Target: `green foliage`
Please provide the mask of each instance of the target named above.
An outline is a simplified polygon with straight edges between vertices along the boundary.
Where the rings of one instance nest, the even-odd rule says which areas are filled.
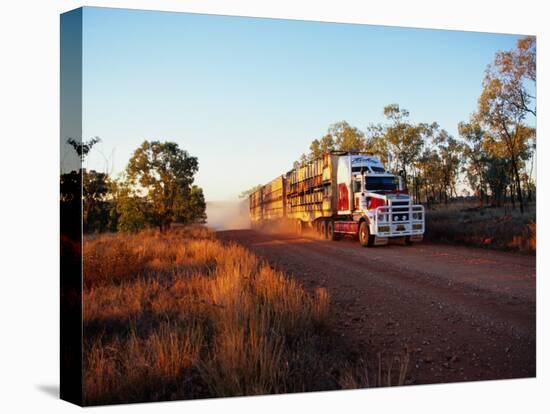
[[[528,89],[534,89],[534,84],[536,81],[536,37],[528,36],[517,41],[516,48],[509,51],[501,51],[496,54],[493,64],[489,67],[488,72],[490,78],[498,80],[500,83],[501,92],[507,105],[511,106],[514,111],[522,112],[536,116],[536,105],[535,96],[530,93]]]
[[[111,183],[107,174],[98,172],[94,170],[84,170],[82,178],[83,214],[83,226],[84,232],[102,232],[108,230],[115,230],[110,226],[111,218],[112,201],[110,198]]]
[[[473,118],[488,132],[484,137],[484,149],[493,157],[504,158],[510,164],[510,170],[520,207],[523,213],[523,200],[520,171],[522,167],[522,162],[529,158],[536,132],[535,129],[526,124],[526,118],[531,115],[536,116],[536,109],[532,103],[534,96],[529,95],[527,83],[536,80],[536,51],[535,38],[527,37],[519,40],[516,48],[510,51],[496,53],[494,62],[487,68],[480,97],[478,103],[478,109]]]
[[[310,159],[317,159],[321,157],[325,153],[336,150],[336,146],[333,135],[329,132],[320,139],[314,139],[310,145]]]
[[[107,174],[98,172],[94,170],[79,169],[78,171],[72,171],[61,175],[60,180],[61,185],[60,192],[61,207],[63,214],[78,214],[78,219],[82,213],[82,221],[83,231],[87,233],[92,232],[101,232],[114,229],[111,219],[111,211],[113,208],[113,202],[112,195],[110,191],[111,183]],[[67,139],[67,143],[71,146],[83,162],[94,145],[101,141],[99,137],[94,137],[87,141],[78,141],[72,138]]]
[[[329,126],[327,133],[320,139],[314,139],[310,145],[308,154],[302,154],[299,160],[294,162],[294,168],[305,165],[308,162],[320,158],[324,153],[332,151],[366,151],[367,147],[367,142],[364,133],[357,128],[352,126],[345,121],[340,121]]]
[[[493,204],[496,206],[501,206],[506,188],[510,181],[509,176],[510,166],[510,162],[504,158],[495,156],[488,155],[486,159],[486,167],[484,171],[484,177],[490,189],[493,199]]]
[[[427,139],[437,127],[435,123],[431,125],[423,124],[415,124],[409,121],[409,111],[401,108],[396,104],[392,104],[384,107],[384,114],[389,123],[385,125],[371,125],[368,130],[369,134],[368,145],[369,150],[379,155],[382,160],[385,164],[387,169],[397,172],[402,171],[408,176],[414,164],[419,158]]]
[[[364,133],[357,128],[350,126],[346,121],[342,121],[329,126],[328,135],[332,137],[332,141],[327,138],[329,144],[334,141],[334,146],[336,150],[345,151],[366,151],[366,142]]]
[[[462,161],[462,155],[465,147],[458,141],[448,134],[445,130],[441,130],[434,138],[434,142],[438,150],[441,162],[436,166],[440,169],[439,176],[442,182],[442,185],[445,191],[450,190],[450,195],[457,195],[455,186],[458,179],[459,172]]]
[[[129,192],[124,199],[125,207],[120,210],[126,211],[125,216],[121,214],[119,226],[129,226],[145,221],[163,231],[175,222],[183,223],[204,222],[206,218],[205,211],[206,207],[202,190],[193,185],[194,175],[198,170],[198,160],[179,148],[178,144],[172,142],[144,141],[130,159],[126,171],[126,180],[123,187]],[[136,219],[128,221],[125,217],[131,217]]]
[[[197,223],[204,224],[207,218],[206,213],[206,204],[202,188],[195,185],[194,184],[191,188],[188,199],[187,206],[185,212],[185,216],[183,220],[184,223]]]
[[[464,152],[466,163],[463,170],[471,187],[480,200],[480,204],[483,205],[485,199],[491,194],[491,205],[500,206],[503,200],[506,188],[510,183],[509,173],[510,169],[510,164],[507,160],[504,154],[494,151],[494,146],[490,151],[488,143],[493,142],[493,138],[489,136],[489,132],[483,129],[481,125],[474,120],[468,123],[462,122],[458,125],[459,133],[464,141]]]
[[[119,181],[112,181],[107,174],[91,170],[82,170],[61,175],[61,208],[75,205],[80,212],[79,204],[82,199],[83,232],[123,231],[135,232],[147,227],[156,226],[163,230],[167,229],[172,222],[189,223],[204,223],[206,219],[206,205],[202,189],[193,184],[194,175],[198,170],[198,160],[179,148],[177,144],[171,142],[145,141],[134,153],[129,161],[124,177]],[[85,142],[80,142],[70,138],[66,141],[83,161],[95,144],[101,141],[95,137]]]
[[[112,214],[112,219],[116,224],[116,229],[123,232],[134,233],[148,227],[147,207],[145,199],[138,196],[127,183],[123,181],[113,186],[113,193],[115,194],[116,204],[115,210]]]
[[[463,122],[458,123],[458,131],[464,142],[464,153],[466,161],[463,171],[466,175],[468,181],[471,188],[480,199],[482,205],[483,204],[484,196],[487,193],[486,188],[487,184],[484,176],[488,160],[487,155],[483,149],[483,145],[484,131],[478,123],[472,122],[469,123]]]

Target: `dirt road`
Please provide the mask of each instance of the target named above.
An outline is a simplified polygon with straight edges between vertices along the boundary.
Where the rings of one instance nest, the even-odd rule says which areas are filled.
[[[412,246],[394,244],[373,248],[362,248],[355,240],[325,241],[309,237],[263,234],[247,230],[218,232],[220,239],[242,244],[301,282],[307,290],[325,286],[331,298],[331,324],[356,353],[368,361],[373,361],[380,352],[385,359],[407,352],[410,357],[406,382],[420,384],[473,380],[530,377],[536,375],[535,257],[471,248],[420,243]]]

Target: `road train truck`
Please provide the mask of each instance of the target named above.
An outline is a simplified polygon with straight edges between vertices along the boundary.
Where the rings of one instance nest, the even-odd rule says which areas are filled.
[[[369,153],[357,152],[329,152],[318,158],[288,172],[260,187],[249,195],[249,207],[251,227],[257,229],[282,226],[288,228],[299,234],[306,228],[311,228],[326,239],[337,240],[346,235],[356,236],[363,247],[387,244],[390,238],[402,238],[408,244],[422,240],[425,229],[425,213],[422,205],[414,204],[403,185],[402,177],[386,171],[379,158]]]

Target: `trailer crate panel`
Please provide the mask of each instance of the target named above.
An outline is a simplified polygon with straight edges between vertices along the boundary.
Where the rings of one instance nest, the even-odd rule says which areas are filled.
[[[261,188],[262,196],[262,218],[265,220],[272,220],[281,219],[285,216],[284,193],[285,188],[284,185],[284,176],[279,176]]]
[[[332,199],[332,195],[336,184],[336,175],[332,168],[334,155],[326,153],[323,157],[312,161],[287,173],[287,217],[291,219],[297,219],[305,221],[311,221],[323,217],[331,217],[335,212],[335,204]]]

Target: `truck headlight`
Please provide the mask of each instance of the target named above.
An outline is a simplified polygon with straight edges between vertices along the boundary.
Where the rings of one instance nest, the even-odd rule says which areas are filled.
[[[389,232],[389,226],[385,225],[383,226],[379,226],[378,228],[379,232]]]
[[[422,228],[422,224],[413,224],[412,226],[413,230],[421,230]]]

